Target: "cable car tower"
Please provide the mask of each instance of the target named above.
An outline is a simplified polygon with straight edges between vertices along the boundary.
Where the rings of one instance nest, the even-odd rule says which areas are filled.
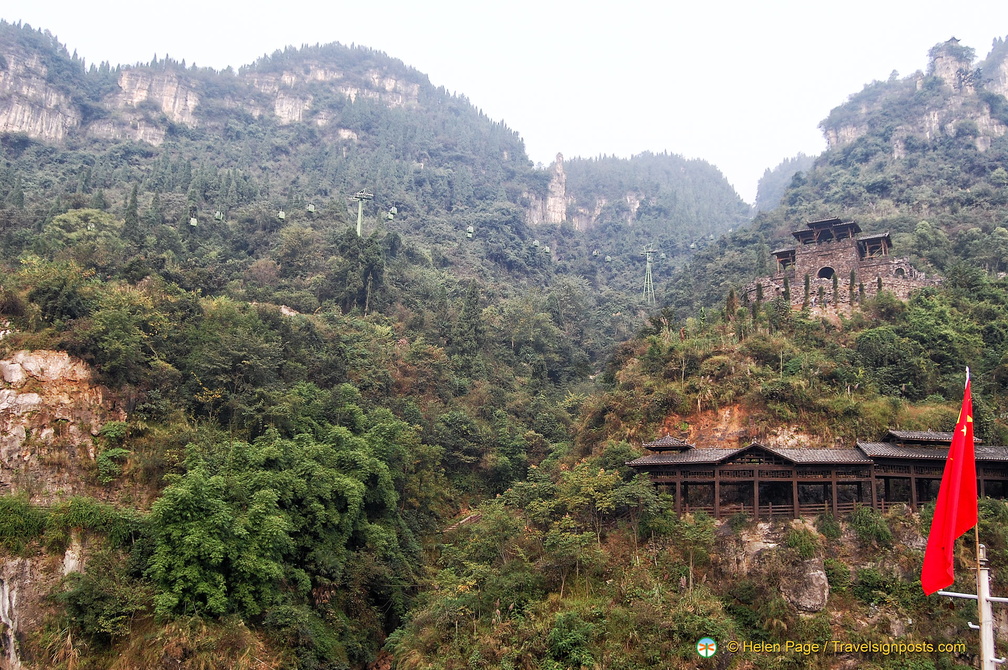
[[[357,200],[358,204],[358,211],[357,230],[358,238],[362,236],[363,204],[364,201],[374,199],[374,194],[370,192],[365,188],[355,194],[352,199]]]
[[[647,305],[654,306],[656,303],[652,272],[652,258],[655,252],[652,244],[648,244],[643,249],[646,259],[646,268],[643,291],[642,297]]]

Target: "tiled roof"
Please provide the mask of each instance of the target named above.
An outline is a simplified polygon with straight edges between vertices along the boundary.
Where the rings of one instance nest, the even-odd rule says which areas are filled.
[[[643,467],[669,465],[704,464],[722,464],[752,447],[762,449],[781,458],[796,464],[808,465],[825,464],[870,464],[871,460],[861,452],[855,449],[805,449],[801,448],[777,449],[756,444],[733,449],[715,448],[696,448],[677,453],[666,453],[645,456],[626,463],[631,467]]]
[[[1008,447],[1002,446],[975,446],[975,455],[977,461],[1008,461]]]
[[[807,222],[806,225],[809,228],[813,228],[830,227],[844,223],[839,217],[831,217],[829,218],[816,220]]]
[[[627,466],[634,467],[689,464],[718,464],[743,450],[743,448],[726,449],[720,448],[707,448],[699,449],[695,448],[683,452],[656,454],[646,456],[627,462]]]
[[[945,461],[949,448],[935,447],[904,447],[890,443],[878,443],[858,442],[857,446],[865,455],[871,458],[890,458],[941,461]],[[974,446],[976,461],[987,462],[1008,461],[1008,447],[1002,446]]]
[[[857,449],[843,449],[839,448],[827,449],[795,448],[781,449],[766,447],[767,450],[797,464],[869,464],[873,461]]]
[[[928,442],[950,444],[953,436],[953,432],[921,431],[911,431],[889,430],[888,434],[895,439],[903,441]],[[974,443],[979,443],[983,441],[974,434]]]
[[[890,235],[887,231],[886,233],[882,233],[866,235],[859,235],[857,239],[860,242],[869,241],[877,239],[886,239],[890,237]]]
[[[888,435],[899,440],[925,442],[943,442],[947,444],[951,442],[953,436],[953,432],[917,431],[889,430]]]
[[[948,449],[939,447],[906,447],[887,442],[878,443],[872,442],[857,442],[857,448],[870,458],[893,458],[923,460],[945,460]]]
[[[651,442],[643,444],[644,447],[653,451],[678,450],[691,449],[692,445],[678,438],[675,438],[669,435],[663,437]]]

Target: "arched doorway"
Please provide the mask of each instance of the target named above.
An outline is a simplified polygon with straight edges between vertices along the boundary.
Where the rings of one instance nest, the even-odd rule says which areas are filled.
[[[825,266],[818,271],[817,278],[824,279],[832,279],[835,273],[834,268],[827,266]]]

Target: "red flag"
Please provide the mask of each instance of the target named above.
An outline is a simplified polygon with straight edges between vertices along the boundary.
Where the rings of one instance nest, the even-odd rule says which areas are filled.
[[[927,596],[954,583],[954,567],[953,550],[956,539],[977,524],[978,516],[972,409],[969,374],[967,368],[967,377],[961,410],[946,461],[924,557],[921,579],[923,590]]]

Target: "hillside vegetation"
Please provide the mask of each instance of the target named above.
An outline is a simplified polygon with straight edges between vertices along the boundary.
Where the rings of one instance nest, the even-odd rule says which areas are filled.
[[[376,661],[401,667],[692,667],[698,637],[763,641],[961,641],[966,609],[922,597],[915,584],[928,517],[901,510],[768,526],[674,515],[669,499],[625,467],[644,441],[668,431],[697,441],[791,440],[811,447],[877,438],[888,428],[947,430],[955,420],[965,363],[973,367],[977,433],[990,443],[1008,441],[1008,290],[990,240],[1001,239],[995,175],[1003,139],[974,154],[963,137],[942,137],[917,156],[920,174],[875,152],[873,160],[908,181],[967,162],[974,177],[936,192],[926,221],[897,198],[897,182],[849,206],[866,228],[891,224],[898,244],[919,239],[914,260],[943,271],[945,282],[902,303],[888,294],[838,312],[793,311],[780,301],[741,304],[730,289],[767,267],[771,242],[808,215],[842,206],[825,184],[861,165],[855,144],[829,151],[783,193],[784,205],[745,225],[748,210],[713,166],[668,155],[568,160],[568,213],[599,210],[588,226],[528,223],[549,191],[550,172],[532,168],[517,134],[402,64],[370,50],[331,45],[279,52],[237,72],[202,70],[169,59],[131,67],[85,66],[47,33],[0,22],[5,73],[37,57],[42,78],[81,119],[59,143],[17,132],[0,135],[0,316],[6,322],[0,352],[60,348],[89,363],[128,413],[98,428],[83,468],[66,459],[9,461],[11,488],[0,499],[0,542],[8,560],[54,576],[38,626],[18,633],[17,652],[27,667],[362,668]],[[116,92],[130,77],[171,76],[200,96],[191,123],[157,102],[121,105]],[[901,659],[847,653],[726,657],[726,667],[900,667]],[[654,273],[668,284],[664,304],[650,311],[639,295],[644,243],[663,252]],[[1005,505],[985,500],[983,533],[999,566],[1005,561]],[[81,494],[40,505],[48,467],[73,471]],[[814,571],[829,581],[818,610],[798,610],[796,590]],[[95,134],[124,122],[165,134],[159,143]],[[965,665],[970,655],[928,652],[914,668]],[[271,86],[285,76],[302,106],[296,120]],[[353,193],[372,189],[359,238]],[[66,555],[80,550],[84,569],[58,577]],[[993,189],[984,200],[962,200],[985,183]],[[25,435],[29,453],[43,436]]]

